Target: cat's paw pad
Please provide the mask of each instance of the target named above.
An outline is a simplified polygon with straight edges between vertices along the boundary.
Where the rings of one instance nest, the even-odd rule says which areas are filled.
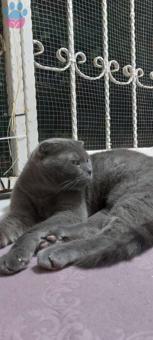
[[[57,240],[56,236],[54,235],[48,235],[48,236],[41,238],[41,241],[36,250],[36,252],[39,250],[46,248],[52,244],[54,244]]]
[[[64,231],[58,231],[60,232],[55,232],[54,236],[53,234],[48,235],[45,237],[43,237],[41,241],[37,250],[43,249],[46,248],[52,244],[54,244],[56,242],[66,242],[70,241],[70,237],[67,235],[69,234]]]
[[[7,7],[3,7],[3,12],[6,18],[6,22],[8,27],[15,28],[21,28],[24,26],[25,22],[25,17],[26,17],[28,13],[27,9],[26,9],[21,1],[16,4],[12,0]]]

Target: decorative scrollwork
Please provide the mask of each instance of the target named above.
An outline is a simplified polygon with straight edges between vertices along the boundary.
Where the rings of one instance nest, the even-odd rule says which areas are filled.
[[[108,73],[110,81],[117,85],[123,86],[128,85],[132,82],[135,77],[137,86],[142,88],[149,89],[153,89],[153,86],[145,85],[141,83],[140,78],[144,77],[144,72],[142,68],[135,69],[132,65],[127,65],[123,67],[122,72],[124,76],[129,79],[126,81],[121,81],[117,80],[114,76],[120,69],[120,64],[115,60],[111,60],[107,64],[102,56],[98,56],[94,58],[93,63],[94,67],[101,70],[100,74],[97,76],[90,76],[86,74],[80,70],[79,65],[85,64],[87,59],[85,53],[81,52],[83,51],[76,52],[72,58],[68,49],[64,47],[60,47],[56,53],[56,58],[62,63],[66,66],[59,68],[61,67],[54,67],[44,66],[37,62],[34,62],[36,67],[41,69],[58,72],[63,72],[69,68],[72,62],[75,64],[75,69],[77,74],[84,79],[92,81],[101,79],[107,73]],[[42,43],[37,40],[33,40],[35,46],[36,44],[39,49],[38,51],[34,53],[34,57],[40,55],[44,53],[44,47]],[[153,80],[153,70],[149,75],[149,79]],[[1,54],[4,52],[0,52],[0,56]]]
[[[76,64],[75,62],[75,67],[77,74],[78,74],[83,78],[87,80],[97,80],[103,77],[105,73],[104,59],[100,56],[99,56],[95,58],[94,57],[93,63],[96,68],[98,68],[102,69],[102,73],[101,71],[100,75],[94,77],[86,75],[86,74],[81,71],[80,70],[78,67],[77,63],[80,64],[84,64],[86,61],[86,55],[82,52],[78,52],[75,54],[75,58]],[[78,57],[81,57],[81,60],[78,60],[77,62]]]
[[[44,48],[43,44],[39,41],[37,40],[33,40],[33,44],[37,46],[39,49],[39,51],[35,52],[34,51],[34,56],[36,56],[40,55],[44,53]]]
[[[153,89],[153,86],[149,85],[145,85],[141,83],[139,79],[143,77],[144,76],[144,72],[142,68],[138,68],[137,70],[136,68],[136,82],[139,87],[147,89]],[[149,77],[152,81],[153,79],[153,70],[151,73],[150,71]]]
[[[66,64],[63,68],[51,67],[42,65],[39,63],[35,61],[34,62],[36,67],[40,69],[52,71],[58,72],[62,72],[66,70],[70,67],[71,63],[70,56],[69,52],[67,48],[61,47],[61,48],[57,50],[56,55],[57,59],[61,62]],[[39,51],[35,52],[34,55],[37,56],[44,53],[44,48],[43,44],[39,41],[37,40],[33,40],[34,44],[39,48]]]
[[[131,65],[127,65],[123,67],[123,75],[129,78],[128,81],[124,82],[125,81],[118,81],[118,80],[114,78],[113,73],[115,73],[119,71],[120,69],[119,63],[115,60],[111,60],[109,63],[109,77],[111,81],[115,84],[120,85],[127,85],[131,83],[133,79],[133,69]],[[113,66],[113,70],[112,68]]]

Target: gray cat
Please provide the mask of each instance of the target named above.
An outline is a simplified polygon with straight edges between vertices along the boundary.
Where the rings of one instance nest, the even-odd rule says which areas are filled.
[[[51,270],[59,269],[71,264],[87,267],[92,267],[98,265],[108,265],[123,260],[128,260],[153,246],[153,159],[137,152],[120,149],[95,154],[89,157],[81,142],[65,139],[56,138],[42,142],[32,154],[17,182],[13,191],[9,213],[0,223],[0,248],[10,243],[15,242],[9,252],[0,258],[0,272],[6,274],[12,274],[25,268],[33,255],[37,252],[38,265]]]

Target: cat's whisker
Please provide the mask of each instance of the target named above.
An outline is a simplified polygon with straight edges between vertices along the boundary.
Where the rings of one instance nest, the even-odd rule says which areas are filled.
[[[72,181],[69,180],[64,182],[65,185],[62,185],[61,188],[63,190],[70,189],[80,181],[77,179],[76,179]]]

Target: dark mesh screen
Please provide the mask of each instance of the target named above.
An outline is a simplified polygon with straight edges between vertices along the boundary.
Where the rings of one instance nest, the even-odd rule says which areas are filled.
[[[70,87],[69,70],[62,73],[47,71],[36,69],[36,79],[37,101],[39,132],[39,140],[55,136],[64,137],[71,137],[71,122]],[[36,58],[38,62],[44,65],[60,67],[62,66],[56,58],[56,51],[61,47],[68,47],[67,18],[67,5],[66,0],[50,1],[32,0],[32,7],[33,33],[34,39],[40,40],[43,44],[45,48],[44,54]],[[89,81],[84,79],[77,75],[76,80],[77,96],[78,128],[79,138],[85,141],[85,146],[91,150],[105,148],[105,113],[104,80]],[[75,52],[80,51],[85,53],[87,57],[86,65],[79,65],[80,69],[85,73],[91,76],[96,76],[100,70],[94,68],[92,62],[93,58],[99,55],[103,55],[102,9],[101,6],[102,0],[73,0],[74,20]],[[114,59],[118,61],[122,69],[123,66],[131,63],[130,4],[129,0],[108,1],[108,22],[109,60]],[[116,85],[110,82],[111,135],[112,143],[112,147],[133,147],[132,107],[131,85],[125,86]],[[136,31],[137,67],[142,67],[146,75],[142,81],[146,84],[152,84],[149,80],[149,72],[153,70],[153,46],[152,42],[153,22],[153,2],[148,0],[144,1],[136,0]],[[153,146],[153,90],[142,89],[138,88],[137,93],[138,117],[138,146]],[[119,81],[127,80],[120,70],[115,76]]]
[[[8,108],[7,101],[6,79],[5,71],[4,54],[0,56],[0,138],[6,137],[7,135],[8,126],[9,122]],[[8,141],[1,141],[0,139],[0,176],[3,176],[8,169],[9,169],[11,165],[11,161],[9,152]],[[2,19],[1,8],[0,10],[0,34],[3,35],[2,24]],[[6,174],[9,176],[10,172]]]

